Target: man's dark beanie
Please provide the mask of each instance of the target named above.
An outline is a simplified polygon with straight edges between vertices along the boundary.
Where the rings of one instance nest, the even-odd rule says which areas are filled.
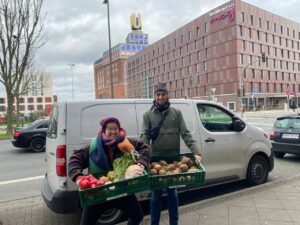
[[[157,83],[159,84],[155,84],[154,87],[154,94],[156,94],[158,92],[163,92],[168,93],[168,91],[166,85],[167,84],[161,83]]]

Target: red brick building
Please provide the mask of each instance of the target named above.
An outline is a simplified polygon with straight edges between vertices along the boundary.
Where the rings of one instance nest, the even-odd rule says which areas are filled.
[[[242,99],[246,109],[264,109],[283,108],[289,97],[296,96],[299,101],[300,83],[300,24],[289,20],[239,0],[232,0],[210,11],[173,32],[131,57],[127,61],[127,97],[134,98],[144,97],[145,86],[151,94],[152,83],[165,82],[169,88],[171,98],[179,98],[190,97],[214,100],[234,110],[239,110],[241,101],[237,94],[240,88],[244,88],[245,95]],[[261,57],[263,51],[266,55],[266,62],[262,62]]]

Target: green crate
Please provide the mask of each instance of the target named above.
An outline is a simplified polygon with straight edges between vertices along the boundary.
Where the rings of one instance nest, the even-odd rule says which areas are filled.
[[[81,205],[83,207],[85,207],[98,204],[107,201],[134,194],[140,192],[142,192],[146,190],[149,190],[149,178],[148,174],[144,171],[144,175],[137,177],[115,182],[105,185],[98,186],[94,188],[84,189],[79,189],[79,193]]]
[[[161,175],[153,175],[149,176],[150,189],[152,190],[168,188],[177,188],[193,186],[200,185],[204,183],[205,179],[205,169],[200,162],[200,164],[195,163],[194,166],[200,171],[198,172],[192,172],[194,173],[187,172],[175,174]],[[181,154],[166,156],[168,155],[158,156],[153,156],[152,158],[152,162],[157,162],[160,160],[164,160],[168,163],[172,163],[175,159],[176,161],[180,160],[182,156],[186,156],[194,160],[194,155],[190,153],[186,153],[188,154]]]

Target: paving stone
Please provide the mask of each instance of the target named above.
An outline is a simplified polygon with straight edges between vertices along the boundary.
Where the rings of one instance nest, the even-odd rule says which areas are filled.
[[[265,220],[285,221],[291,222],[292,221],[290,217],[286,211],[281,209],[269,209],[261,208],[257,210],[259,217]]]

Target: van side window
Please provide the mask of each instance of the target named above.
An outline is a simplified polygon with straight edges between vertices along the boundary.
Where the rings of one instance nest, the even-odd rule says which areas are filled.
[[[200,117],[201,122],[204,128],[212,132],[232,132],[233,130],[233,120],[232,115],[220,108],[214,105],[204,104],[198,104],[197,106]]]
[[[58,106],[53,106],[52,109],[52,114],[49,120],[49,129],[47,135],[48,139],[49,138],[55,139],[57,136],[57,127],[58,123],[57,125],[58,115]]]

